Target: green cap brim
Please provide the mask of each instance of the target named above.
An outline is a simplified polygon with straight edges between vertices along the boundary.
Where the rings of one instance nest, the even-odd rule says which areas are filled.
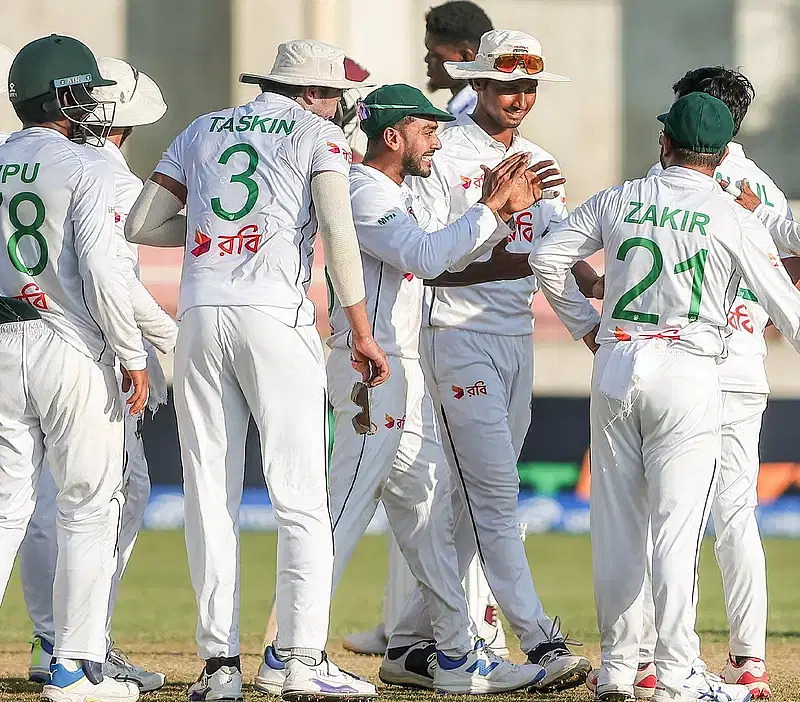
[[[93,88],[94,87],[106,87],[110,86],[117,85],[117,82],[113,80],[107,79],[101,77],[99,80],[93,80],[91,84]]]
[[[425,109],[418,111],[413,110],[409,112],[409,116],[422,117],[428,117],[440,122],[450,122],[456,119],[453,115],[437,108]]]
[[[657,120],[662,123],[664,123],[668,115],[668,113],[664,113],[657,116]]]

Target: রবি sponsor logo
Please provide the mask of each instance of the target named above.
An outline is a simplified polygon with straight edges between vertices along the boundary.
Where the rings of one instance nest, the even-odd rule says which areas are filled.
[[[40,310],[48,310],[47,300],[44,292],[40,289],[36,283],[31,282],[24,285],[19,296],[15,296],[14,298],[25,302]]]
[[[349,151],[332,142],[327,141],[327,144],[329,151],[334,154],[341,154],[348,163],[352,163],[353,159],[352,152]]]
[[[483,184],[484,180],[484,175],[482,174],[474,178],[472,178],[465,176],[460,176],[461,186],[463,189],[467,190],[471,187],[481,188]]]
[[[198,257],[209,252],[211,245],[212,239],[198,230],[196,228],[195,235],[195,242],[197,246],[191,250],[191,254],[196,257]]]
[[[455,399],[461,399],[465,397],[475,397],[481,395],[487,395],[487,387],[484,381],[478,380],[472,385],[467,386],[464,388],[453,384],[451,387]]]
[[[389,415],[385,413],[385,424],[386,428],[391,429],[396,427],[398,430],[402,430],[404,426],[406,419],[405,415],[396,419]]]

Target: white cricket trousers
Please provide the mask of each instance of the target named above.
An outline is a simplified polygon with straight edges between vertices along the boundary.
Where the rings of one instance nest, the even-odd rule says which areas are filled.
[[[650,381],[642,381],[630,415],[623,416],[622,403],[601,393],[600,383],[614,345],[604,345],[597,353],[594,365],[591,401],[591,497],[590,514],[595,595],[601,647],[601,670],[597,686],[611,683],[632,689],[638,664],[642,624],[642,593],[646,570],[648,521],[653,535],[653,588],[657,639],[654,656],[659,683],[672,695],[679,695],[695,658],[695,627],[699,551],[716,484],[720,454],[721,397],[715,360],[669,349]]]
[[[721,571],[727,615],[730,630],[729,649],[732,655],[764,659],[766,655],[767,591],[765,556],[755,514],[757,503],[757,483],[760,466],[759,443],[763,414],[767,404],[768,395],[762,393],[722,392],[721,457],[719,475],[711,510],[715,532],[715,554]],[[652,592],[645,591],[644,631],[640,660],[651,660],[656,637],[652,611]],[[699,639],[696,655],[700,656]]]
[[[251,412],[259,431],[264,475],[278,527],[276,604],[279,648],[323,651],[327,638],[333,563],[333,548],[327,486],[327,404],[323,352],[318,333],[313,326],[293,328],[282,324],[258,307],[203,307],[193,307],[183,314],[178,335],[174,368],[174,394],[184,474],[186,540],[190,571],[198,606],[197,641],[201,659],[239,655],[239,514],[244,478],[245,439]]]
[[[526,654],[548,638],[553,631],[553,622],[545,613],[535,589],[523,542],[520,538],[517,516],[519,487],[517,460],[531,420],[530,406],[533,381],[533,348],[531,336],[500,336],[459,329],[425,327],[421,332],[420,345],[426,380],[439,416],[443,445],[456,487],[453,503],[456,545],[460,577],[464,579],[476,549],[493,594]],[[389,646],[399,646],[430,637],[430,624],[417,588],[395,628]]]
[[[351,421],[360,411],[351,400],[351,389],[361,376],[351,368],[349,349],[334,349],[329,356],[327,367],[329,393],[334,413],[334,440],[330,472],[331,513],[333,518],[334,550],[334,587],[338,584],[347,563],[382,499],[391,528],[412,573],[420,584],[424,600],[431,617],[437,648],[452,657],[460,657],[471,650],[467,607],[459,576],[453,533],[449,474],[435,424],[433,404],[426,390],[420,361],[389,356],[391,375],[386,382],[370,391],[370,409],[374,432],[370,435],[357,435]]]
[[[17,552],[34,509],[43,459],[46,455],[57,491],[54,510],[57,539],[57,552],[52,597],[54,656],[103,662],[106,657],[105,627],[112,576],[114,571],[122,498],[119,492],[123,470],[123,406],[113,367],[96,363],[63,341],[42,321],[0,324],[0,537],[0,592],[4,593]]]
[[[52,643],[54,639],[53,608],[53,585],[57,552],[56,523],[56,489],[54,481],[45,461],[39,481],[35,507],[19,552],[20,571],[24,600],[33,625],[33,633]],[[138,534],[143,522],[151,488],[147,463],[140,431],[144,415],[133,416],[125,412],[125,459],[121,492],[124,498],[117,550],[117,566],[112,578],[111,592],[106,623],[106,644],[111,645],[111,624],[121,578],[130,559]]]

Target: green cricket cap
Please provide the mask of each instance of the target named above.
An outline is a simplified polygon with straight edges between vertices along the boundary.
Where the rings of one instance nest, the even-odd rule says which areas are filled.
[[[706,93],[696,92],[687,94],[673,103],[668,113],[659,115],[657,119],[664,124],[664,132],[677,147],[700,153],[720,153],[734,136],[734,122],[730,110],[724,102]]]
[[[381,87],[371,92],[359,105],[360,129],[370,138],[379,137],[385,129],[392,126],[406,117],[410,116],[430,118],[440,122],[448,122],[456,119],[452,115],[435,107],[417,88],[404,84],[390,84]]]
[[[23,47],[16,55],[9,71],[9,98],[12,104],[18,104],[41,96],[54,95],[57,88],[82,85],[88,90],[95,87],[116,85],[116,81],[104,79],[99,70],[95,56],[87,46],[73,37],[53,34],[33,41]]]

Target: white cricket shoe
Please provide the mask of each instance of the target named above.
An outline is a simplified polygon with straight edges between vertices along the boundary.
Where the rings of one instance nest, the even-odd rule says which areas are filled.
[[[633,690],[635,699],[648,699],[653,696],[657,682],[655,664],[652,661],[638,664]],[[598,668],[593,670],[587,675],[586,686],[592,693],[597,693],[597,681],[600,669]]]
[[[141,693],[151,692],[159,689],[165,685],[166,681],[165,675],[160,672],[151,672],[142,667],[131,662],[123,651],[113,646],[107,654],[107,658],[103,666],[103,674],[118,681],[134,683],[139,689]]]
[[[258,691],[265,694],[276,695],[280,695],[282,691],[284,682],[286,678],[286,663],[278,658],[272,645],[270,645],[265,648],[261,664],[255,679],[255,686]]]
[[[240,669],[234,665],[222,665],[215,668],[213,673],[208,673],[209,660],[195,683],[188,688],[188,702],[201,702],[222,701],[239,702],[243,701],[242,690],[242,675]]]
[[[537,692],[556,692],[579,686],[585,682],[588,674],[592,669],[591,663],[586,657],[574,654],[568,649],[567,644],[576,645],[583,645],[579,642],[571,640],[560,633],[560,617],[555,617],[550,632],[546,641],[540,644],[527,654],[528,662],[542,666],[546,671],[546,676],[538,683],[534,687]]]
[[[345,649],[358,654],[369,655],[384,655],[388,644],[388,640],[385,634],[383,623],[380,623],[370,630],[352,634],[343,638],[343,646]]]
[[[431,690],[434,686],[434,675],[437,664],[437,654],[435,642],[424,640],[410,646],[389,648],[386,652],[380,666],[379,673],[380,680],[386,684]]]
[[[678,699],[682,702],[692,702],[696,700],[701,700],[705,702],[750,702],[752,693],[743,685],[727,684],[718,676],[706,670],[695,668],[684,683],[681,695],[677,698],[666,691],[659,682],[656,687],[652,700],[656,702],[666,702]]]
[[[60,662],[52,663],[48,680],[42,689],[41,698],[42,702],[134,702],[139,699],[139,689],[135,684],[117,681],[112,678],[101,676],[102,664],[82,661],[82,667],[75,671],[70,671]],[[92,682],[87,674],[87,667],[93,679],[100,682]]]
[[[460,659],[450,659],[441,652],[437,653],[437,666],[434,673],[434,688],[437,693],[454,694],[482,694],[505,693],[527,688],[544,678],[546,671],[540,666],[532,664],[517,665],[504,660],[484,646],[484,642],[479,639],[476,643],[474,649]]]
[[[43,637],[39,635],[35,635],[32,641],[28,676],[30,681],[41,684],[46,683],[50,674],[50,665],[53,655],[53,644]]]
[[[336,665],[327,659],[327,655],[323,653],[323,659],[319,665],[308,665],[294,657],[286,661],[286,676],[281,694],[282,699],[291,702],[314,702],[331,699],[363,699],[376,698],[378,694],[375,685],[339,669]]]
[[[732,684],[743,685],[749,689],[753,699],[772,699],[772,693],[769,683],[769,678],[764,660],[750,657],[735,657],[729,654],[728,660],[721,674],[723,681]]]

